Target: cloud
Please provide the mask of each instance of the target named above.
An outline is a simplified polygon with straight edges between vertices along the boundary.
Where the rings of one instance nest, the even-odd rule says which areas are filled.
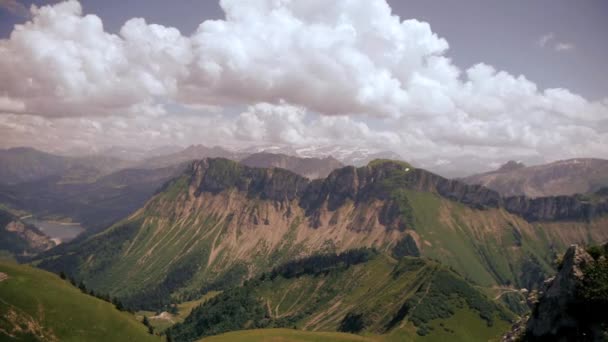
[[[25,18],[29,17],[29,11],[25,5],[24,5],[20,2],[16,0],[0,0],[0,8],[7,10],[10,13],[16,16],[17,16]]]
[[[557,40],[555,34],[551,32],[543,35],[538,39],[537,43],[541,48],[550,47],[555,51],[560,52],[567,51],[571,50],[575,48],[574,44]]]
[[[566,43],[560,42],[561,43],[557,43],[554,48],[555,48],[556,51],[566,51],[574,49],[574,45],[570,43]]]
[[[32,9],[30,22],[16,27],[8,39],[0,40],[0,113],[3,145],[28,144],[86,145],[87,140],[101,145],[136,144],[145,141],[161,144],[173,143],[246,144],[264,142],[304,146],[312,144],[339,144],[393,150],[405,156],[433,162],[474,157],[490,160],[523,157],[563,158],[592,152],[608,158],[608,100],[591,101],[566,89],[541,89],[524,75],[513,75],[483,63],[462,70],[449,59],[449,42],[435,34],[428,23],[412,19],[404,20],[394,15],[385,0],[288,1],[284,0],[220,1],[227,19],[202,22],[194,34],[185,36],[175,28],[151,24],[140,18],[129,19],[116,35],[105,31],[100,17],[83,13],[80,3],[74,0]],[[549,33],[538,39],[539,46],[564,51],[571,48]]]
[[[52,6],[32,7],[32,20],[22,25],[17,25],[9,39],[0,41],[0,71],[3,76],[0,93],[4,93],[13,100],[23,102],[27,113],[48,116],[92,116],[128,113],[145,104],[153,104],[156,98],[166,98],[176,91],[178,77],[185,72],[184,66],[191,57],[189,39],[182,37],[177,29],[153,25],[147,25],[143,19],[130,19],[123,27],[119,36],[105,32],[100,18],[93,15],[82,15],[82,6],[76,1],[67,1]]]
[[[543,48],[551,41],[555,38],[555,37],[554,33],[548,33],[546,34],[541,36],[538,41],[538,45],[542,48]]]

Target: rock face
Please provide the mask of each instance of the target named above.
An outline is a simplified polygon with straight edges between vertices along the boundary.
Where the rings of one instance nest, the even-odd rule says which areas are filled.
[[[506,210],[519,215],[530,221],[578,220],[589,220],[596,216],[608,212],[608,197],[597,192],[598,198],[594,201],[589,200],[583,196],[578,195],[566,196],[557,196],[534,198],[528,198],[523,196],[511,197],[505,198],[503,202]]]
[[[251,196],[258,196],[263,199],[282,200],[298,199],[301,206],[310,213],[327,201],[328,209],[333,210],[350,201],[357,203],[371,199],[391,200],[395,189],[405,189],[436,193],[445,198],[462,203],[475,209],[492,208],[502,208],[529,221],[583,220],[588,220],[608,212],[608,197],[598,192],[593,201],[581,195],[532,198],[521,196],[502,198],[498,192],[479,185],[469,185],[461,181],[448,179],[422,169],[416,169],[403,162],[381,160],[359,168],[349,166],[334,170],[327,178],[312,181],[283,169],[267,169],[247,167],[225,159],[206,159],[192,163],[192,172],[200,190],[215,193],[231,188],[246,192]]]
[[[249,197],[258,197],[265,200],[284,201],[290,201],[296,198],[304,189],[309,183],[308,179],[283,169],[272,169],[250,168],[225,159],[207,159],[192,163],[192,175],[191,184],[197,185],[198,193],[207,192],[217,194],[228,189],[235,188],[240,192],[247,193]]]
[[[564,329],[575,329],[578,324],[577,319],[569,313],[569,307],[576,299],[576,292],[578,284],[582,281],[584,275],[582,268],[593,262],[593,258],[581,247],[573,245],[565,253],[561,270],[555,277],[550,279],[545,283],[546,289],[532,315],[527,325],[527,332],[532,336],[538,337],[543,336],[557,336],[560,331]]]
[[[560,270],[556,276],[545,281],[545,287],[526,325],[524,336],[525,340],[556,341],[604,341],[606,337],[606,315],[603,319],[592,312],[597,308],[597,304],[606,299],[599,298],[594,292],[595,297],[591,298],[584,292],[584,286],[588,286],[588,278],[593,277],[590,270],[606,261],[604,256],[596,260],[584,249],[576,245],[572,245],[565,253]],[[608,251],[608,244],[603,247],[603,251]],[[597,290],[597,284],[593,284],[593,291]],[[605,314],[606,307],[604,307],[601,314]]]

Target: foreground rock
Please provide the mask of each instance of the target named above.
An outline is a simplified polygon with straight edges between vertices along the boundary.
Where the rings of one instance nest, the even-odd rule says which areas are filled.
[[[546,281],[543,293],[541,293],[530,317],[521,321],[514,325],[512,331],[503,337],[503,341],[608,341],[608,267],[608,243],[602,247],[596,247],[590,250],[594,256],[580,246],[572,245],[565,254],[558,274]]]

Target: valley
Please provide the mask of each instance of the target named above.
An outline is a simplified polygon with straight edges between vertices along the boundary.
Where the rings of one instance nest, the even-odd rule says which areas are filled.
[[[25,223],[33,226],[37,228],[46,235],[57,242],[57,244],[71,241],[84,231],[84,229],[79,223],[63,222],[54,221],[48,220],[42,220],[31,217],[21,218]]]

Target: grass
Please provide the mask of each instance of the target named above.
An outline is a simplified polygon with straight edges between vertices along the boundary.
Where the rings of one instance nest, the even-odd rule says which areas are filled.
[[[385,342],[412,341],[437,342],[450,341],[459,341],[463,342],[476,341],[500,341],[500,336],[510,328],[509,324],[503,321],[498,322],[492,326],[489,326],[479,320],[477,315],[472,311],[464,309],[456,310],[454,315],[448,319],[439,319],[433,322],[430,326],[429,335],[421,336],[415,333],[416,327],[411,324],[409,324],[401,330],[397,330],[385,336],[381,336],[378,340]]]
[[[387,163],[398,165],[399,165],[405,168],[413,169],[413,167],[408,163],[404,161],[393,160],[387,159],[374,159],[368,163],[368,166],[373,168],[374,167],[380,166]]]
[[[510,312],[467,283],[464,279],[438,263],[418,258],[405,258],[397,261],[385,255],[379,255],[362,264],[353,265],[346,269],[336,269],[318,274],[309,274],[287,278],[266,276],[248,283],[239,293],[225,292],[214,302],[209,302],[197,309],[196,314],[172,331],[175,337],[199,337],[212,330],[218,333],[231,330],[251,328],[295,328],[308,331],[343,331],[354,332],[378,339],[398,340],[402,338],[412,339],[438,337],[436,338],[453,337],[458,340],[464,340],[468,337],[478,340],[488,337],[497,338],[508,327],[513,316]],[[247,303],[240,298],[245,294],[258,300],[250,307],[244,304],[238,312],[251,313],[246,323],[235,324],[227,330],[215,323],[216,317],[206,313],[215,312],[225,312],[225,303]],[[360,316],[362,323],[357,330],[344,330],[345,316]],[[261,304],[269,315],[261,318],[253,314],[259,311]],[[243,322],[242,315],[233,312],[235,323],[237,317]],[[209,330],[199,331],[200,326],[208,327]],[[447,329],[439,329],[439,324],[446,325]]]
[[[0,341],[8,336],[1,331],[11,332],[16,325],[31,327],[30,332],[14,333],[14,340],[19,341],[41,340],[54,341],[161,341],[158,337],[148,334],[145,326],[136,320],[132,314],[118,311],[112,304],[82,293],[68,282],[51,273],[27,266],[4,261],[0,261],[0,272],[8,274],[9,278],[0,283]]]
[[[216,296],[222,292],[219,291],[210,291],[202,297],[196,300],[189,301],[177,304],[177,314],[171,316],[171,320],[151,318],[157,314],[152,311],[140,311],[135,314],[138,320],[143,320],[143,316],[147,316],[149,320],[150,324],[154,329],[155,332],[162,332],[173,325],[184,321],[186,317],[190,314],[192,310],[208,300]]]
[[[350,334],[331,332],[312,332],[289,329],[258,329],[254,330],[238,331],[205,338],[199,341],[208,342],[230,342],[234,341],[249,342],[355,342],[376,341],[376,339]]]

